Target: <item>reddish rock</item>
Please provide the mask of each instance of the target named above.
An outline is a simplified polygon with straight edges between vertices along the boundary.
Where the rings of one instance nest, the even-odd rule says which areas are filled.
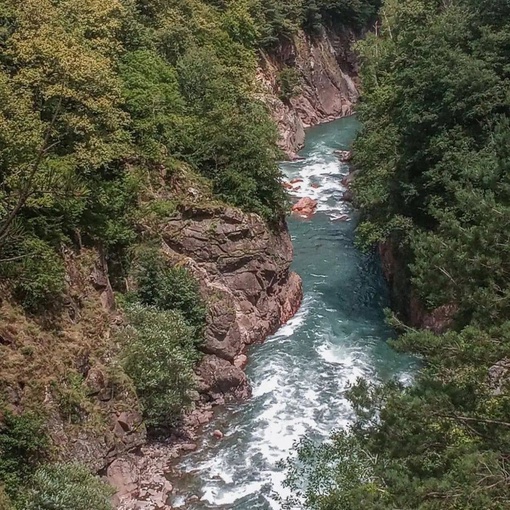
[[[320,185],[317,183],[312,183],[311,186],[312,188],[316,189],[320,188]]]
[[[281,309],[280,322],[283,324],[287,323],[297,312],[300,308],[303,296],[302,281],[300,277],[295,273],[291,273],[288,284],[286,288],[286,292],[281,301]]]
[[[290,182],[284,181],[283,180],[282,184],[284,188],[288,190],[292,190],[293,188],[292,184],[288,183]]]
[[[239,354],[234,360],[234,366],[242,370],[247,366],[248,361],[248,357],[244,354]]]
[[[356,72],[358,65],[354,56],[350,32],[341,30],[328,30],[312,38],[308,37],[303,31],[299,31],[273,55],[264,56],[261,61],[258,77],[265,91],[265,98],[280,133],[280,145],[291,159],[296,158],[296,153],[304,144],[306,127],[352,114],[358,96]],[[300,72],[301,92],[290,101],[282,102],[276,95],[279,72],[283,65],[290,60],[294,61],[292,66]],[[345,72],[346,68],[353,72]]]
[[[213,401],[230,397],[231,398],[243,399],[248,398],[251,394],[251,389],[247,379],[243,371],[226,360],[212,355],[205,355],[197,368],[197,373],[200,377],[198,391],[203,394],[207,395],[209,399]]]
[[[317,201],[308,197],[304,197],[299,200],[292,208],[293,212],[306,217],[312,216],[316,212],[317,206]]]
[[[220,440],[224,438],[224,434],[219,430],[215,430],[212,434],[216,439]]]
[[[302,178],[295,178],[291,180],[290,179],[290,184],[295,184],[304,182]]]

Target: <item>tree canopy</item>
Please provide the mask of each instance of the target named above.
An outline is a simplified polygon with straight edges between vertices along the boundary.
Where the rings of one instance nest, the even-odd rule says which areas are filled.
[[[325,445],[302,444],[298,462],[289,462],[289,481],[303,507],[320,510],[348,509],[501,509],[509,507],[508,473],[510,430],[510,256],[510,170],[510,66],[510,2],[498,0],[472,1],[386,0],[381,11],[381,25],[359,45],[362,64],[362,99],[358,109],[364,128],[355,143],[355,165],[361,170],[354,186],[363,215],[358,231],[360,243],[366,247],[383,242],[393,247],[400,270],[408,281],[407,300],[413,292],[430,312],[444,304],[456,312],[448,332],[441,335],[406,327],[394,347],[417,355],[425,364],[409,386],[393,383],[381,387],[361,380],[347,393],[357,417],[349,430],[337,433]]]

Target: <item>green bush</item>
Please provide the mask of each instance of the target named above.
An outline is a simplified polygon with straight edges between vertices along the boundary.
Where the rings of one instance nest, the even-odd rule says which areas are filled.
[[[176,311],[163,311],[156,308],[135,304],[128,307],[126,311],[130,325],[124,330],[123,339],[124,346],[123,365],[125,372],[133,381],[144,410],[144,414],[149,425],[156,428],[172,426],[178,421],[183,411],[190,407],[195,386],[194,366],[200,355],[195,347],[195,340],[192,328],[187,325],[182,315]]]
[[[27,482],[39,464],[46,455],[49,444],[46,436],[43,432],[41,419],[31,414],[14,415],[6,410],[3,414],[3,419],[0,423],[0,484],[4,484],[6,492],[14,498],[18,489],[22,484]]]
[[[10,261],[3,264],[1,270],[2,276],[9,278],[13,285],[13,291],[15,296],[25,309],[31,312],[36,312],[58,302],[62,296],[65,289],[65,271],[62,259],[49,244],[40,239],[33,237],[24,237],[14,251],[6,256]]]
[[[142,304],[156,307],[161,310],[175,310],[181,313],[188,325],[192,330],[191,334],[196,344],[202,343],[206,319],[206,307],[200,295],[198,283],[186,268],[178,267],[170,267],[157,250],[143,250],[140,255],[136,270],[137,292],[137,298]]]
[[[280,97],[282,101],[287,102],[294,97],[299,94],[301,82],[301,78],[299,73],[297,69],[290,67],[285,67],[280,73],[278,79],[278,83],[280,90]]]
[[[83,376],[77,372],[69,372],[64,378],[57,382],[52,382],[52,386],[53,394],[58,405],[62,417],[70,423],[78,424],[82,422],[85,415],[84,403],[87,399]]]
[[[57,464],[55,465],[48,465],[38,469],[33,478],[27,501],[23,510],[112,510],[111,497],[113,493],[112,488],[103,482],[84,467],[77,464]]]

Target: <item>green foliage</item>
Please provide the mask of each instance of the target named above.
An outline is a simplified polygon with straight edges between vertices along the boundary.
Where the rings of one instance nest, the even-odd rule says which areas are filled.
[[[84,413],[83,405],[86,399],[86,392],[82,375],[75,372],[70,372],[63,381],[55,382],[52,388],[61,414],[63,418],[71,423],[81,423]]]
[[[65,289],[65,271],[62,261],[49,244],[35,237],[23,236],[19,243],[1,251],[4,262],[0,267],[0,275],[9,278],[13,281],[14,295],[29,312],[36,312],[53,307],[59,303]]]
[[[175,157],[179,155],[182,124],[185,122],[182,117],[184,106],[180,93],[175,69],[170,66],[156,53],[146,50],[140,50],[124,55],[121,66],[121,74],[124,84],[124,95],[126,102],[126,106],[132,118],[132,128],[137,143],[145,156],[151,159],[158,161],[171,155]]]
[[[180,312],[190,329],[194,343],[198,346],[202,342],[206,321],[206,307],[200,295],[198,283],[186,268],[176,266],[171,268],[165,260],[157,250],[147,249],[139,253],[136,266],[137,298],[140,303],[149,306],[153,306],[163,311],[172,310]]]
[[[17,496],[17,492],[22,485],[28,481],[39,464],[47,454],[49,442],[42,428],[42,419],[30,414],[15,415],[7,411],[3,411],[0,426],[0,483],[4,484],[6,492],[12,497]]]
[[[382,0],[262,0],[253,0],[253,11],[259,14],[258,24],[259,43],[262,48],[273,49],[284,40],[292,38],[299,28],[303,28],[308,34],[316,35],[322,30],[324,25],[340,25],[356,30],[364,29],[371,21],[375,19]]]
[[[149,425],[157,428],[174,426],[179,420],[183,411],[191,406],[193,392],[195,388],[195,379],[193,368],[199,356],[195,346],[194,332],[186,323],[182,315],[176,311],[162,311],[155,308],[136,304],[127,308],[127,315],[130,325],[124,330],[123,337],[124,350],[123,365],[126,372],[133,381],[143,406],[145,416]]]
[[[280,90],[280,98],[284,101],[288,101],[294,97],[299,94],[300,90],[301,80],[299,73],[295,68],[285,67],[279,74],[278,79],[278,83]]]
[[[510,181],[509,67],[510,3],[496,0],[447,2],[423,0],[385,0],[380,31],[361,43],[363,98],[358,109],[364,128],[355,145],[356,166],[361,170],[354,186],[364,216],[358,232],[364,245],[388,241],[408,273],[410,290],[430,309],[445,305],[456,314],[452,325],[445,320],[444,307],[431,316],[439,327],[450,326],[451,330],[441,335],[409,328],[394,343],[395,348],[418,355],[425,363],[412,385],[406,387],[395,383],[380,386],[361,381],[347,392],[356,416],[349,430],[333,437],[331,443],[298,449],[298,462],[289,462],[289,485],[301,498],[302,507],[323,510],[342,508],[372,510],[404,508],[423,510],[457,510],[500,509],[508,507],[508,449],[510,445],[510,326],[509,261]]]
[[[31,482],[31,486],[28,490],[28,497],[24,507],[25,510],[112,510],[111,496],[114,492],[111,487],[106,484],[84,467],[78,464],[57,464],[53,465],[47,465],[37,470]]]

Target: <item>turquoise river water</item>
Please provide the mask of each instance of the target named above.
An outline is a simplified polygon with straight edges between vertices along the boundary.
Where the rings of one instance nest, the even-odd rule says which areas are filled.
[[[291,454],[293,443],[303,435],[311,435],[319,440],[326,437],[331,430],[345,426],[351,418],[351,411],[344,395],[347,385],[362,376],[371,380],[386,380],[393,377],[406,380],[412,376],[413,365],[410,359],[391,350],[385,341],[393,334],[385,324],[383,310],[388,304],[388,294],[377,257],[361,254],[354,246],[354,231],[357,219],[354,210],[342,201],[342,176],[348,173],[348,167],[340,162],[333,152],[339,149],[348,149],[359,126],[355,118],[346,118],[313,128],[308,131],[306,146],[300,154],[302,161],[281,164],[286,177],[303,179],[300,189],[293,193],[294,197],[308,196],[319,200],[318,213],[310,219],[290,218],[289,225],[295,249],[294,269],[302,276],[305,296],[302,307],[296,316],[263,344],[252,348],[247,372],[253,388],[253,398],[242,404],[235,404],[220,411],[204,433],[204,439],[198,450],[183,459],[180,467],[186,474],[186,492],[196,495],[198,501],[184,505],[193,510],[213,509],[254,510],[279,509],[278,505],[271,497],[271,491],[284,492],[281,486],[283,475],[276,466],[277,462]],[[226,435],[221,441],[212,438],[210,431],[221,429]],[[348,214],[349,221],[338,221],[339,216]]]

